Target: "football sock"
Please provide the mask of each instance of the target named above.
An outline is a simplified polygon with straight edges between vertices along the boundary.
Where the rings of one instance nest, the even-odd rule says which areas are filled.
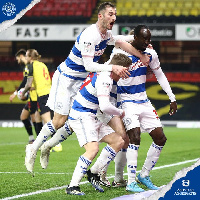
[[[64,126],[57,130],[57,131],[52,138],[47,141],[46,144],[47,146],[52,147],[53,147],[67,139],[67,137],[68,137],[73,133],[70,130],[68,123],[67,121]]]
[[[119,182],[123,181],[123,176],[124,168],[126,165],[127,161],[126,157],[127,149],[121,149],[117,154],[114,160],[115,164],[115,176],[114,180],[117,182]]]
[[[107,174],[107,171],[109,164],[106,165],[102,168],[101,173]]]
[[[43,127],[36,139],[33,143],[32,146],[37,152],[38,150],[42,145],[45,141],[46,143],[46,141],[50,135],[55,133],[56,131],[52,123],[52,121],[51,121],[47,123],[43,126]]]
[[[31,122],[33,123],[36,134],[37,134],[36,127],[37,123],[36,125],[36,122]]]
[[[92,169],[90,169],[92,173],[97,174],[107,165],[115,158],[116,154],[115,150],[111,147],[108,144],[107,146],[103,148],[101,153],[94,164],[91,168]]]
[[[26,120],[22,120],[22,121],[29,136],[32,135],[33,135],[32,128],[32,126],[29,119],[24,119]]]
[[[38,136],[43,126],[43,123],[41,122],[37,123],[36,122],[36,127],[35,128],[37,136]]]
[[[163,147],[164,146],[160,146],[156,145],[153,141],[147,153],[147,156],[141,171],[140,174],[141,177],[143,178],[147,176],[149,176],[149,174],[152,169],[155,165],[159,158],[161,151]]]
[[[137,165],[137,161],[138,153],[139,145],[131,144],[130,143],[127,149],[127,164],[128,180],[128,185],[135,181],[136,173]]]
[[[81,179],[83,178],[87,171],[87,169],[90,165],[92,161],[91,161],[82,155],[82,156],[79,157],[77,164],[73,173],[71,181],[69,187],[78,186],[79,186]]]
[[[33,141],[34,140],[34,136],[33,135],[29,135],[29,141]]]

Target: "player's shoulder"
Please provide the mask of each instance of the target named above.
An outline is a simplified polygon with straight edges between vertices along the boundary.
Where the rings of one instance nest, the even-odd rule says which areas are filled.
[[[37,66],[35,65],[40,66],[46,66],[43,62],[36,60],[33,62],[33,66]]]
[[[96,27],[96,25],[92,24],[94,25],[92,25],[88,27],[82,32],[80,36],[80,40],[78,41],[83,42],[87,42],[93,44],[93,43],[97,43],[102,40],[101,39],[101,38],[99,33]]]
[[[100,72],[96,74],[98,75],[97,76],[98,82],[105,83],[106,83],[106,82],[110,84],[112,81],[113,83],[113,79],[111,77],[111,72]]]
[[[82,32],[81,37],[86,37],[87,38],[92,37],[90,38],[95,37],[98,35],[99,35],[99,33],[95,24],[93,24],[89,26]]]
[[[152,55],[153,57],[153,55],[157,55],[157,51],[156,53],[155,49],[146,48],[145,52],[146,52]]]

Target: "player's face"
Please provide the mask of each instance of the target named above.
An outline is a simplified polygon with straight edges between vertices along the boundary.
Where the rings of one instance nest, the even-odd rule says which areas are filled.
[[[107,7],[105,11],[101,14],[102,16],[102,24],[103,28],[108,30],[112,30],[114,24],[116,20],[116,9],[111,7]]]
[[[139,36],[135,37],[135,45],[138,50],[145,51],[145,50],[150,43],[151,41],[151,34],[149,30],[150,29],[143,28],[145,29],[141,29],[140,32]]]
[[[16,57],[17,63],[20,65],[26,64],[24,60],[25,58],[25,56],[21,55],[17,56]]]

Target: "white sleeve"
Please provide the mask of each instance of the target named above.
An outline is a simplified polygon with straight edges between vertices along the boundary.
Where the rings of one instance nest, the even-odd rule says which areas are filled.
[[[109,115],[116,115],[121,116],[123,112],[123,110],[121,109],[119,109],[112,105],[110,101],[109,100],[109,96],[98,96],[100,110],[105,113]]]
[[[148,49],[148,52],[151,54],[152,58],[151,56],[151,60],[149,64],[149,65],[152,70],[156,69],[160,67],[160,62],[157,54],[155,50],[153,49]]]
[[[112,71],[112,65],[105,64],[101,64],[94,62],[93,61],[93,57],[91,57],[83,56],[83,60],[84,66],[86,71],[93,72],[108,71]]]
[[[134,35],[117,35],[112,37],[116,40],[114,41],[119,40],[120,40],[128,42],[130,42],[134,40]]]
[[[161,68],[161,67],[154,69],[153,71],[156,77],[158,82],[162,88],[167,94],[169,97],[169,98],[171,101],[172,102],[176,101],[175,96],[172,91],[169,83],[166,77]]]
[[[99,64],[95,62],[93,62],[93,60],[95,53],[95,45],[97,42],[95,38],[96,37],[89,37],[87,36],[88,32],[83,32],[80,38],[79,42],[80,50],[82,55],[84,66],[86,71],[93,72],[108,71],[112,71],[112,66],[110,65],[103,64]]]
[[[112,105],[112,103],[110,101],[110,92],[112,88],[113,82],[110,77],[101,74],[101,75],[97,77],[97,80],[95,86],[97,90],[97,95],[99,103],[100,110],[105,113],[109,115],[117,115],[121,116],[123,112],[123,110],[121,109],[119,109]]]
[[[79,46],[82,56],[88,56],[93,58],[95,53],[95,46],[96,42],[94,37],[88,37],[87,34],[88,34],[86,30],[85,32],[83,32],[79,40]]]

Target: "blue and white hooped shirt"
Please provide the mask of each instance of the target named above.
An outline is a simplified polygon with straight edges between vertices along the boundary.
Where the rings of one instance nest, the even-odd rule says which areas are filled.
[[[101,72],[99,73],[90,73],[83,83],[78,93],[77,94],[72,106],[71,111],[70,109],[69,119],[76,119],[80,117],[81,113],[86,113],[84,112],[95,114],[97,113],[97,108],[98,110],[99,106],[98,96],[104,95],[102,96],[110,96],[110,102],[116,102],[116,88],[117,84],[116,83],[110,76],[111,72]]]
[[[110,59],[112,59],[112,56],[117,53],[122,53],[128,56],[132,59],[132,64],[130,68],[129,69],[130,74],[131,74],[129,78],[125,79],[120,79],[117,84],[117,95],[118,107],[121,103],[126,102],[143,103],[147,101],[148,101],[148,97],[147,97],[145,85],[146,81],[147,66],[143,65],[139,58],[133,55],[131,55],[124,51],[123,50],[114,48],[111,56]],[[155,50],[147,48],[144,52],[145,53],[150,55],[150,61],[149,65],[151,69],[155,69],[160,66],[160,64],[158,56]]]
[[[107,45],[113,45],[115,44],[115,40],[112,35],[112,33],[109,29],[106,34],[103,39],[102,36],[96,24],[93,24],[87,28],[78,36],[72,49],[69,55],[65,61],[66,62],[62,63],[58,68],[60,72],[61,71],[66,74],[69,75],[70,78],[75,79],[84,80],[87,76],[90,73],[84,69],[86,68],[83,65],[83,61],[82,56],[88,56],[93,57],[93,62],[97,62],[106,49]]]

